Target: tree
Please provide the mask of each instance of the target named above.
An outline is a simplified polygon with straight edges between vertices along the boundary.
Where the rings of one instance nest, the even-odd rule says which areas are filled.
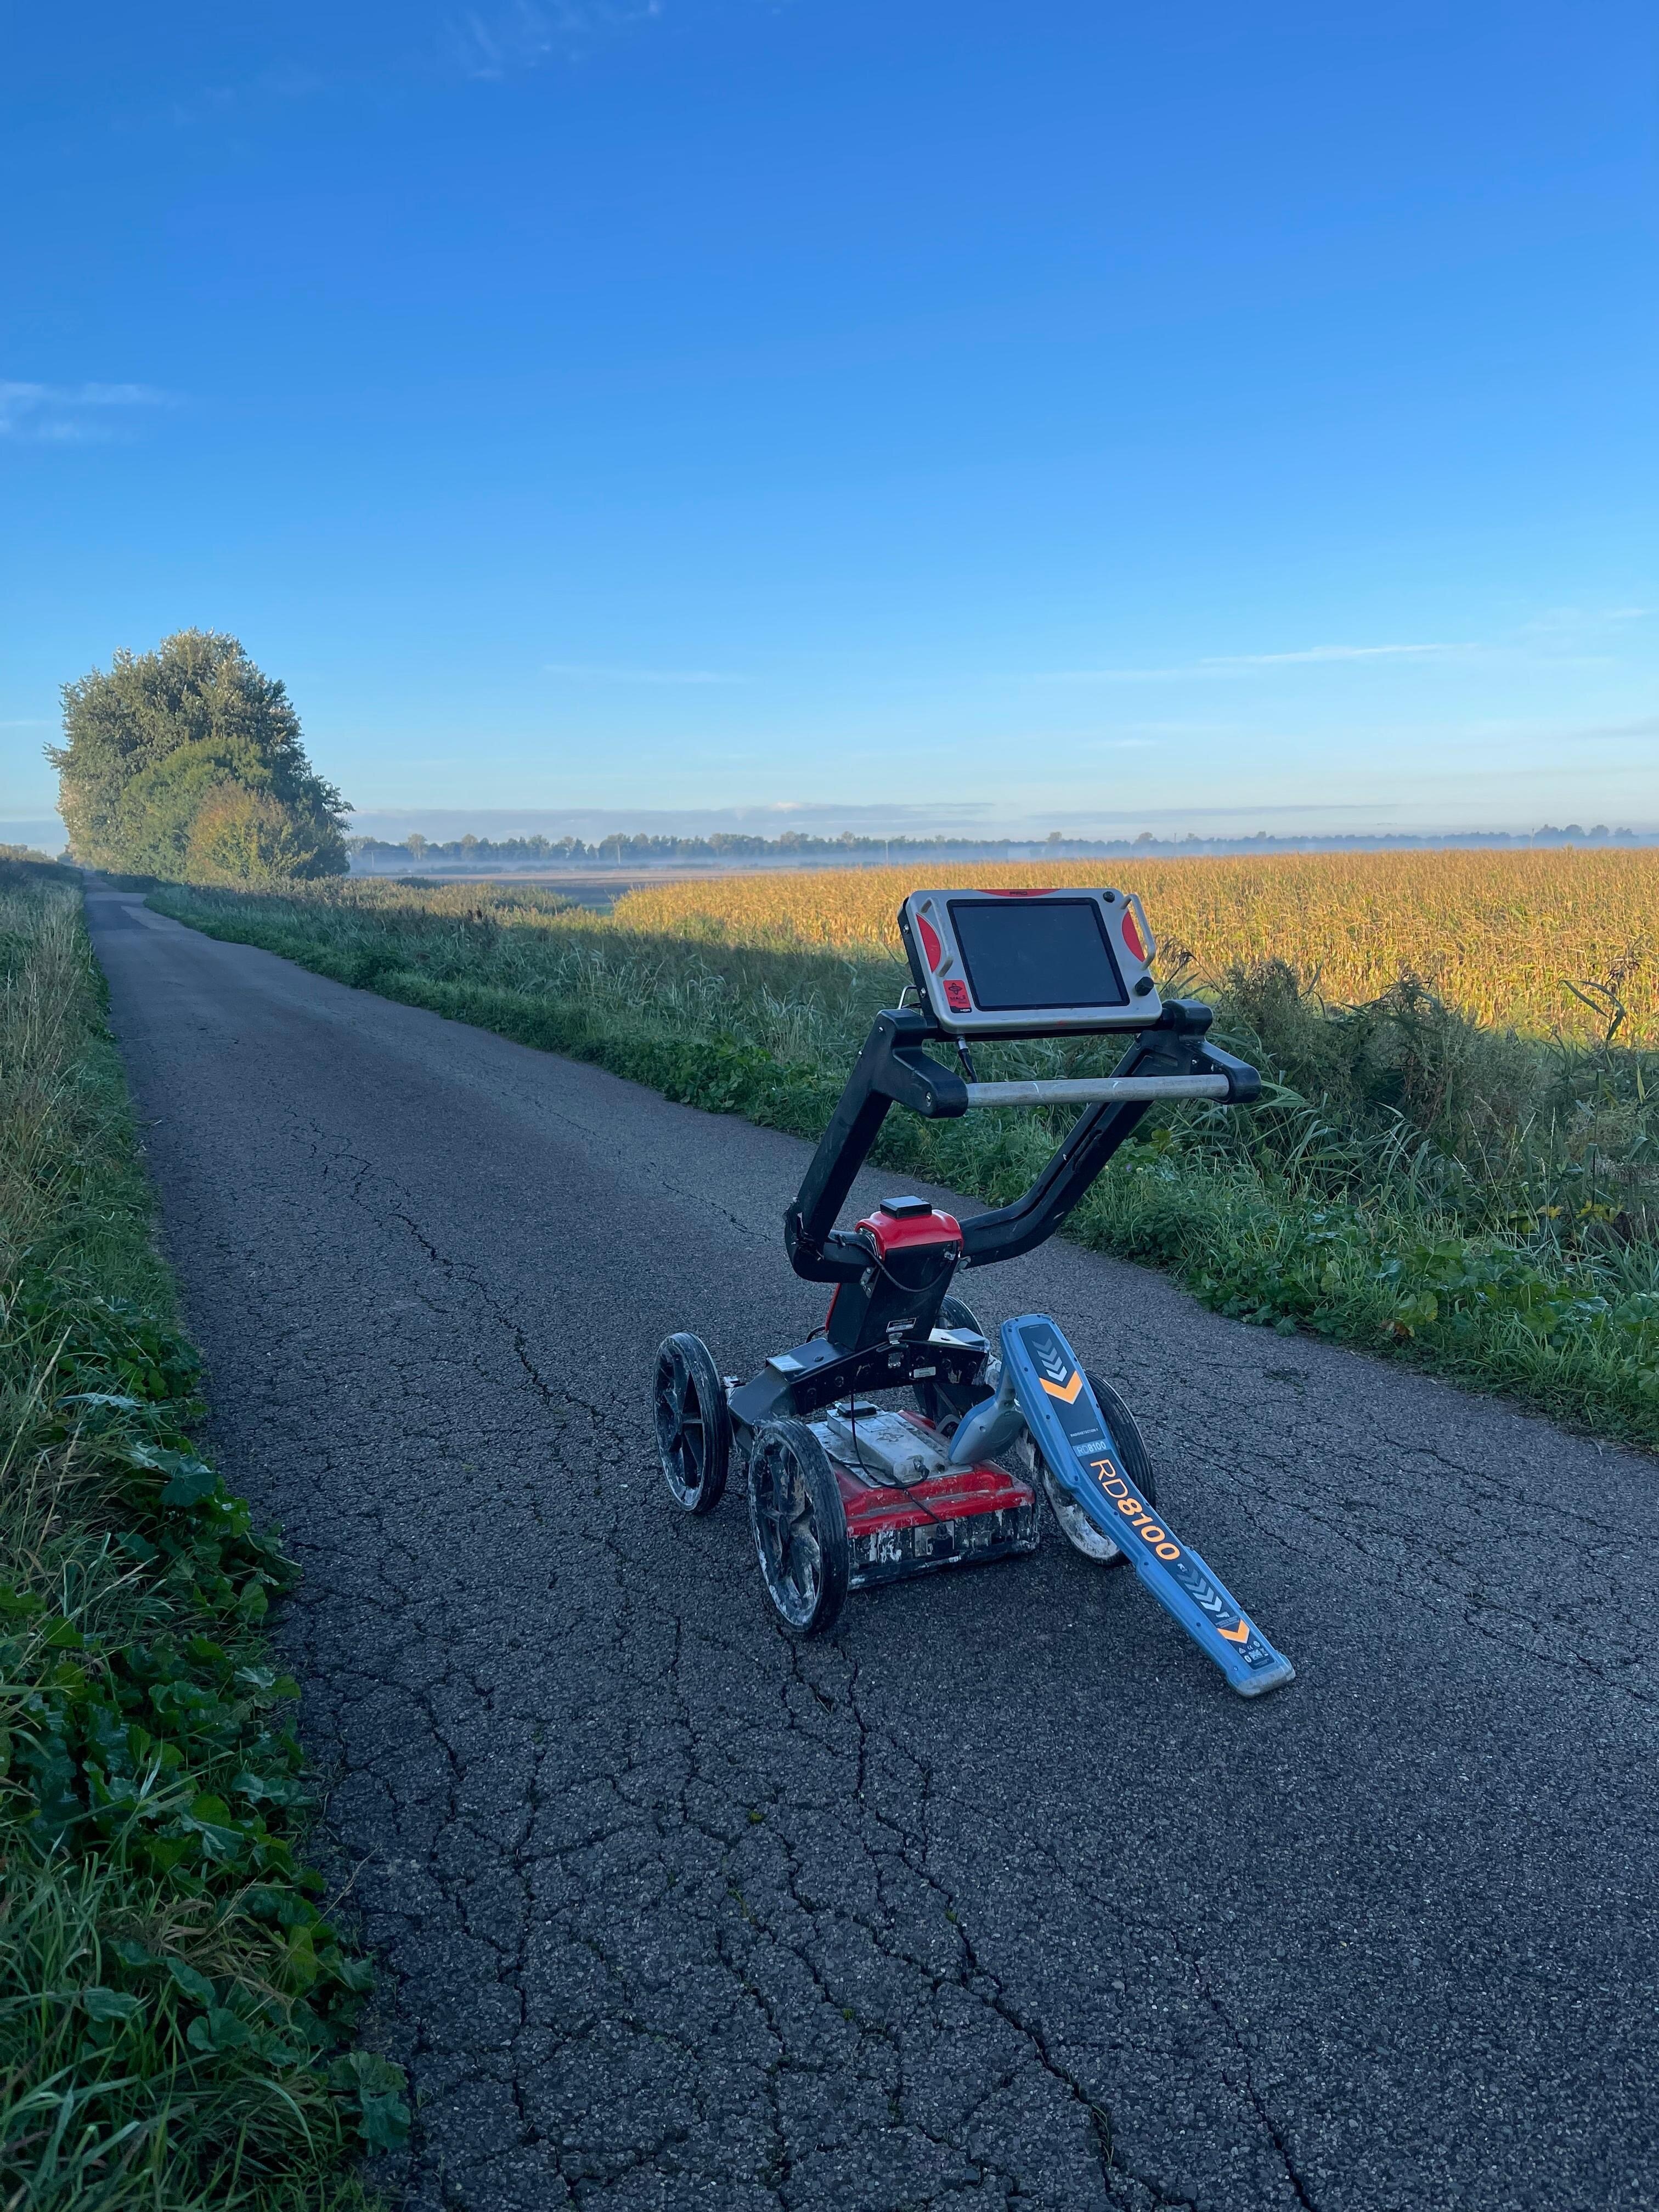
[[[152,653],[117,653],[110,667],[63,687],[65,744],[46,749],[60,777],[60,806],[75,860],[117,871],[216,882],[258,882],[345,874],[344,803],[337,788],[313,772],[305,751],[298,718],[281,682],[264,676],[234,637],[189,629],[169,637]]]
[[[226,785],[210,791],[195,816],[187,842],[185,873],[190,881],[208,884],[271,884],[304,873],[312,852],[289,811],[267,792]]]

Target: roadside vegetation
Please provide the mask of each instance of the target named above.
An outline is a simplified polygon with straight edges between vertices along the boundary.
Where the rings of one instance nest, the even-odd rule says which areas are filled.
[[[1559,977],[1556,998],[1585,1023],[1551,1036],[1480,1024],[1410,972],[1350,1004],[1329,994],[1316,974],[1261,950],[1206,969],[1195,955],[1161,962],[1164,989],[1209,999],[1220,1039],[1262,1066],[1267,1090],[1260,1109],[1238,1113],[1199,1104],[1148,1119],[1073,1218],[1073,1233],[1091,1248],[1168,1267],[1212,1308],[1291,1335],[1300,1330],[1413,1359],[1601,1431],[1659,1447],[1659,1053],[1626,1045],[1642,949],[1631,944],[1602,975]],[[165,888],[150,903],[212,934],[264,946],[338,980],[601,1065],[684,1101],[814,1139],[821,1133],[872,1012],[896,999],[906,974],[881,942],[805,943],[799,930],[743,927],[690,904],[664,913],[665,891],[637,894],[600,917],[532,889],[380,883],[319,884],[276,896]],[[929,1125],[896,1111],[874,1156],[883,1165],[1001,1202],[1021,1190],[1070,1118],[1007,1111]],[[1037,1043],[981,1053],[981,1074],[1103,1072],[1110,1048]],[[842,878],[788,880],[790,897],[839,896]],[[780,879],[731,892],[764,897]]]
[[[72,871],[0,860],[0,1389],[5,1404],[0,1492],[0,2204],[9,2212],[349,2212],[367,2203],[352,2162],[363,2149],[393,2148],[406,2130],[399,2071],[351,2044],[371,1971],[331,1918],[322,1879],[303,1862],[308,1780],[291,1721],[295,1686],[275,1666],[261,1625],[295,1571],[197,1450],[198,1372],[150,1235],[150,1201]]]
[[[46,749],[60,778],[60,809],[76,860],[119,874],[220,884],[258,884],[345,874],[347,864],[341,793],[313,771],[304,750],[299,719],[281,681],[264,676],[234,637],[191,629],[173,635],[151,653],[116,653],[110,667],[63,687],[64,744]]]

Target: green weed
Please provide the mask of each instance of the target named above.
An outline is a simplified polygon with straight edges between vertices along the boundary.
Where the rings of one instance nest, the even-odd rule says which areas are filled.
[[[104,2210],[362,2206],[352,2156],[396,2144],[406,2126],[398,2071],[349,2045],[371,1971],[328,1917],[322,1881],[299,1854],[310,1797],[305,1764],[288,1717],[296,1686],[273,1668],[259,1626],[295,1571],[196,1450],[197,1363],[178,1328],[171,1285],[149,1240],[149,1202],[72,874],[0,862],[0,2205]]]

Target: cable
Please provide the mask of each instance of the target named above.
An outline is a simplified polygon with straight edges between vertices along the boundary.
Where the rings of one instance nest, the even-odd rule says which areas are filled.
[[[901,1492],[938,1527],[948,1526],[946,1520],[933,1511],[926,1500],[914,1496],[915,1490],[921,1482],[932,1479],[926,1475],[917,1476],[915,1483],[908,1483],[896,1474],[890,1475],[878,1468],[873,1468],[862,1460],[857,1437],[856,1395],[849,1395],[847,1406],[847,1418],[852,1434],[853,1449],[860,1472],[869,1479],[873,1486]]]

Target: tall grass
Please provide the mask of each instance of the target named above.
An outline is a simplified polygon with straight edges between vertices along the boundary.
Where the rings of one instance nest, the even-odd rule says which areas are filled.
[[[272,1667],[259,1626],[293,1571],[193,1449],[197,1372],[149,1235],[149,1202],[73,876],[64,870],[0,860],[0,2206],[65,2212],[362,2206],[353,2151],[396,2139],[402,2124],[396,2071],[347,2046],[369,1970],[343,1947],[319,1901],[323,1886],[296,1853],[307,1805],[304,1763],[284,1712],[295,1688]]]
[[[1659,1444],[1659,1056],[1609,1042],[1538,1039],[1481,1026],[1407,975],[1358,1005],[1336,1003],[1285,962],[1237,963],[1208,986],[1221,1037],[1264,1068],[1267,1094],[1254,1112],[1199,1105],[1147,1121],[1073,1217],[1070,1232],[1094,1248],[1166,1264],[1217,1309],[1290,1334],[1302,1328],[1412,1358],[1612,1433]],[[639,928],[633,899],[608,919],[568,908],[545,891],[375,883],[322,886],[289,896],[164,890],[151,902],[211,933],[264,945],[335,978],[605,1066],[673,1097],[815,1139],[823,1128],[873,1011],[896,998],[905,971],[878,945],[816,950],[785,935],[769,943]],[[891,1115],[876,1158],[998,1203],[1023,1189],[1067,1122],[1066,1116],[990,1112],[939,1124]],[[1085,1073],[1109,1066],[1111,1047],[1038,1042],[987,1051],[981,1073]]]

